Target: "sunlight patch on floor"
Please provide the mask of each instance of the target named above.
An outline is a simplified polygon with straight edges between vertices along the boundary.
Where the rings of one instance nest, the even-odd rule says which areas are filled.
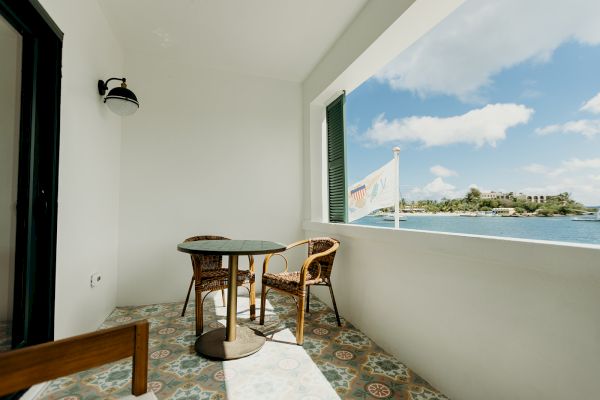
[[[313,399],[339,399],[338,395],[302,346],[297,346],[294,332],[280,323],[270,302],[267,301],[265,314],[266,320],[264,327],[254,327],[266,333],[267,341],[261,350],[251,356],[236,360],[223,362],[224,379],[226,386],[227,398],[232,400],[243,399],[294,399],[298,398]],[[238,317],[249,318],[249,303],[247,297],[239,297],[238,304]],[[220,309],[225,310],[218,295],[212,298],[217,315],[221,314]],[[220,324],[225,325],[225,319],[219,319]]]

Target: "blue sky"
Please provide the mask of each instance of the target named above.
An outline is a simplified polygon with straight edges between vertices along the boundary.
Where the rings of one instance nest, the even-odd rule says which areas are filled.
[[[392,158],[392,147],[399,145],[401,149],[400,175],[402,196],[409,199],[461,197],[473,184],[482,190],[511,191],[538,194],[554,194],[565,191],[587,205],[600,205],[600,29],[596,20],[600,7],[583,0],[549,8],[547,1],[529,0],[525,5],[518,1],[468,0],[443,22],[423,37],[373,77],[347,95],[346,120],[349,137],[347,145],[349,183],[356,182]],[[515,7],[519,7],[522,16],[514,19]],[[549,11],[539,16],[540,7]]]

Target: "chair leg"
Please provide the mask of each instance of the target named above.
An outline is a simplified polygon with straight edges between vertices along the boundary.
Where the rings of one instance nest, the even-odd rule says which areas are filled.
[[[342,326],[339,314],[336,303],[332,286],[330,281],[328,285],[329,287],[330,293],[332,300],[332,302],[336,316],[337,322],[340,327]]]
[[[307,286],[306,304],[306,313],[309,313],[310,295],[310,286]]]
[[[181,317],[184,317],[189,300],[190,295],[194,282],[194,276],[192,276],[189,287],[187,293],[183,308],[181,315]]]
[[[196,290],[195,293],[195,299],[196,323],[196,336],[200,336],[202,334],[203,330],[203,312],[202,293],[200,290]]]
[[[227,305],[225,296],[224,291],[224,289],[221,289],[222,299],[223,306],[226,307]]]
[[[267,286],[263,283],[261,295],[261,305],[260,316],[259,321],[260,325],[264,325],[265,313],[266,304],[266,300]]]
[[[302,346],[303,344],[304,315],[304,311],[305,295],[303,294],[298,297],[298,305],[297,309],[298,313],[297,316],[296,339],[298,345]]]
[[[255,281],[250,281],[249,300],[250,318],[253,322],[256,318],[256,307]]]

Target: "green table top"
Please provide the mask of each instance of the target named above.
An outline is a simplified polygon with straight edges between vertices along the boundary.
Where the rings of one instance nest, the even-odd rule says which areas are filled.
[[[177,251],[193,254],[218,255],[251,255],[275,253],[283,251],[287,248],[285,245],[279,243],[267,241],[249,240],[203,240],[197,241],[180,243],[177,247]]]

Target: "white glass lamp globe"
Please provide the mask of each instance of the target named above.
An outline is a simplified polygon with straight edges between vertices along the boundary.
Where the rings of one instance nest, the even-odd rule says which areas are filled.
[[[134,93],[125,87],[121,86],[122,87],[116,87],[110,90],[110,91],[104,100],[110,110],[115,113],[122,116],[127,116],[136,112],[139,107],[139,103]]]

